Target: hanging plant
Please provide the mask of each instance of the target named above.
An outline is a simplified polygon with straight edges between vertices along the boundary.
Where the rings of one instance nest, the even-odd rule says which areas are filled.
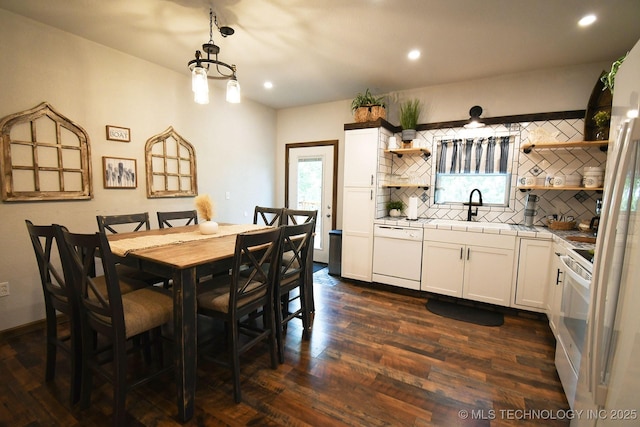
[[[609,89],[613,93],[614,89],[615,77],[618,70],[620,66],[624,61],[629,52],[621,57],[612,64],[611,69],[609,73],[605,74],[601,77],[601,80],[604,85],[603,90]]]

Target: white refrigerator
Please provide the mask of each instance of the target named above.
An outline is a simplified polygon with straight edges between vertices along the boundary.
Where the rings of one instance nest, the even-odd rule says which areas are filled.
[[[587,326],[587,338],[579,369],[576,397],[571,425],[575,427],[598,426],[640,426],[640,220],[638,211],[640,207],[640,121],[637,116],[640,105],[640,40],[629,53],[616,75],[612,104],[611,137],[607,160],[603,206],[595,251],[592,280],[590,291],[591,296]]]

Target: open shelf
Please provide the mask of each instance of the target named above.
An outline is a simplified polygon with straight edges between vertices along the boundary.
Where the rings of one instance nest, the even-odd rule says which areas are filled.
[[[429,185],[414,184],[385,184],[381,186],[384,188],[393,188],[397,189],[404,188],[422,188],[426,190],[430,189],[429,188]]]
[[[399,148],[395,149],[386,149],[384,153],[392,153],[401,158],[404,154],[411,155],[422,155],[426,156],[425,160],[429,158],[431,154],[430,150],[426,148]]]
[[[547,190],[554,191],[597,191],[602,192],[604,187],[592,187],[570,186],[558,187],[536,186],[519,186],[517,187],[521,192],[535,190],[549,191]]]
[[[534,149],[538,150],[545,149],[570,148],[587,148],[596,147],[603,151],[607,151],[608,141],[603,140],[601,141],[579,141],[557,142],[547,142],[525,143],[521,146],[521,150],[526,154],[530,153]]]

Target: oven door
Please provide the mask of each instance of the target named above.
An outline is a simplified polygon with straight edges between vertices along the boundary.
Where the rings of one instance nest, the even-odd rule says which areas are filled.
[[[589,288],[592,274],[571,257],[566,255],[560,257],[565,273],[561,305],[560,320],[558,324],[558,345],[556,351],[556,367],[569,403],[573,407],[582,351],[585,345],[589,304]]]

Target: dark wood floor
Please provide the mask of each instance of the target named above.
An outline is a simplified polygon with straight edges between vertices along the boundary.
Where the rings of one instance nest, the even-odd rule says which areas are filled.
[[[546,322],[512,314],[506,315],[504,326],[484,327],[438,317],[425,309],[426,298],[402,295],[338,280],[324,269],[315,274],[316,312],[311,339],[303,342],[297,320],[288,328],[286,362],[276,370],[270,370],[268,353],[261,346],[241,360],[243,403],[235,404],[232,397],[232,382],[228,371],[199,358],[195,415],[187,426],[231,425],[356,426],[442,426],[569,425],[568,421],[553,419],[558,412],[568,408],[553,362],[554,340]],[[94,394],[91,408],[81,412],[70,409],[68,403],[68,364],[64,356],[59,357],[58,376],[53,383],[44,383],[44,331],[37,331],[4,340],[0,345],[0,426],[106,426],[110,424],[111,388],[102,384]],[[180,426],[176,420],[175,389],[169,375],[130,392],[127,401],[129,426]]]

